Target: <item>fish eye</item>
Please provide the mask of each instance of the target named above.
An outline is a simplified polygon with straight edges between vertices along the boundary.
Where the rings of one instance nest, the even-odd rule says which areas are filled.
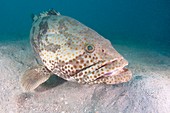
[[[92,53],[95,49],[94,45],[90,44],[88,44],[85,46],[85,50],[90,53]]]

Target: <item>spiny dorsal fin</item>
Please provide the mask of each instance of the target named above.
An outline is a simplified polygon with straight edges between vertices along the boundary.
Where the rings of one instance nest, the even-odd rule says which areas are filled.
[[[36,15],[32,14],[31,16],[33,21],[35,21],[40,18],[52,15],[60,15],[60,13],[56,11],[52,8],[53,9],[49,9],[48,11],[43,12],[38,15]]]
[[[36,15],[32,13],[31,16],[32,21],[34,21],[38,19],[37,15]]]
[[[51,8],[48,12],[47,10],[47,15],[60,15],[60,13],[56,11],[52,8],[52,10]]]

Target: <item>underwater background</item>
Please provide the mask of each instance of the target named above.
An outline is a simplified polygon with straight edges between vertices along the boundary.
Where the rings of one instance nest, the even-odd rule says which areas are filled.
[[[0,113],[170,113],[170,0],[19,0],[0,0]],[[129,63],[128,68],[132,71],[133,75],[132,79],[126,83],[110,85],[101,84],[97,85],[83,85],[64,81],[55,76],[52,77],[47,81],[39,86],[35,92],[26,92],[22,89],[20,80],[25,71],[37,65],[37,61],[36,60],[29,42],[29,35],[32,24],[31,14],[38,14],[52,8],[64,15],[69,16],[81,22],[87,26],[93,29],[103,36],[111,41],[113,46]]]
[[[0,42],[4,41],[19,40],[29,39],[29,34],[32,23],[31,14],[38,14],[49,9],[53,8],[59,12],[63,15],[69,16],[74,18],[93,29],[106,38],[112,41],[112,43],[121,44],[135,47],[140,46],[146,48],[154,49],[167,54],[165,55],[169,55],[170,51],[170,1],[168,0],[140,0],[142,1],[136,0],[86,0],[82,1],[78,0],[51,0],[53,1],[46,0],[40,1],[42,0],[28,0],[20,1],[12,0],[4,1],[6,0],[1,0],[0,3],[1,18],[0,19]]]

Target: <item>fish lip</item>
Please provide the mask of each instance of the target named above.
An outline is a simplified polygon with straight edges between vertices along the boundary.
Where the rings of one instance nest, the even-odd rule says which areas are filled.
[[[106,62],[103,62],[105,63],[101,66],[103,67],[103,66],[111,64],[115,62],[116,61],[120,62],[118,61],[125,59],[122,57],[120,58],[115,58]],[[127,63],[125,66],[122,67],[124,67],[128,65]]]
[[[104,62],[102,66],[100,67],[104,67],[103,66],[111,64],[118,60],[118,58],[116,58],[109,61],[105,62]]]
[[[127,69],[129,68],[124,67],[122,68],[116,69],[112,71],[108,72],[102,75],[105,76],[118,75],[118,74],[123,73],[129,70]]]
[[[125,67],[128,65],[128,61],[127,63],[119,67],[108,72],[103,74],[102,76],[116,75],[121,74],[119,73],[123,73],[129,70]],[[123,60],[125,59],[122,57],[120,58],[116,58],[109,61],[105,63],[103,63],[105,64],[100,67],[103,67],[110,64],[114,63],[116,61],[120,62],[118,61]]]

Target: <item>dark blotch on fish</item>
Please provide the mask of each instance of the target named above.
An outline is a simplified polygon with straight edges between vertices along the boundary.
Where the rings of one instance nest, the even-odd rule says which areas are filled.
[[[56,52],[59,48],[60,50],[60,45],[48,44],[50,45],[45,46],[45,49],[48,51]]]
[[[40,31],[37,37],[38,43],[39,46],[40,42],[40,41],[42,37],[42,35],[46,34],[47,30],[49,29],[48,25],[48,21],[49,17],[45,17],[43,18],[42,19],[42,20],[39,25],[39,31]]]

